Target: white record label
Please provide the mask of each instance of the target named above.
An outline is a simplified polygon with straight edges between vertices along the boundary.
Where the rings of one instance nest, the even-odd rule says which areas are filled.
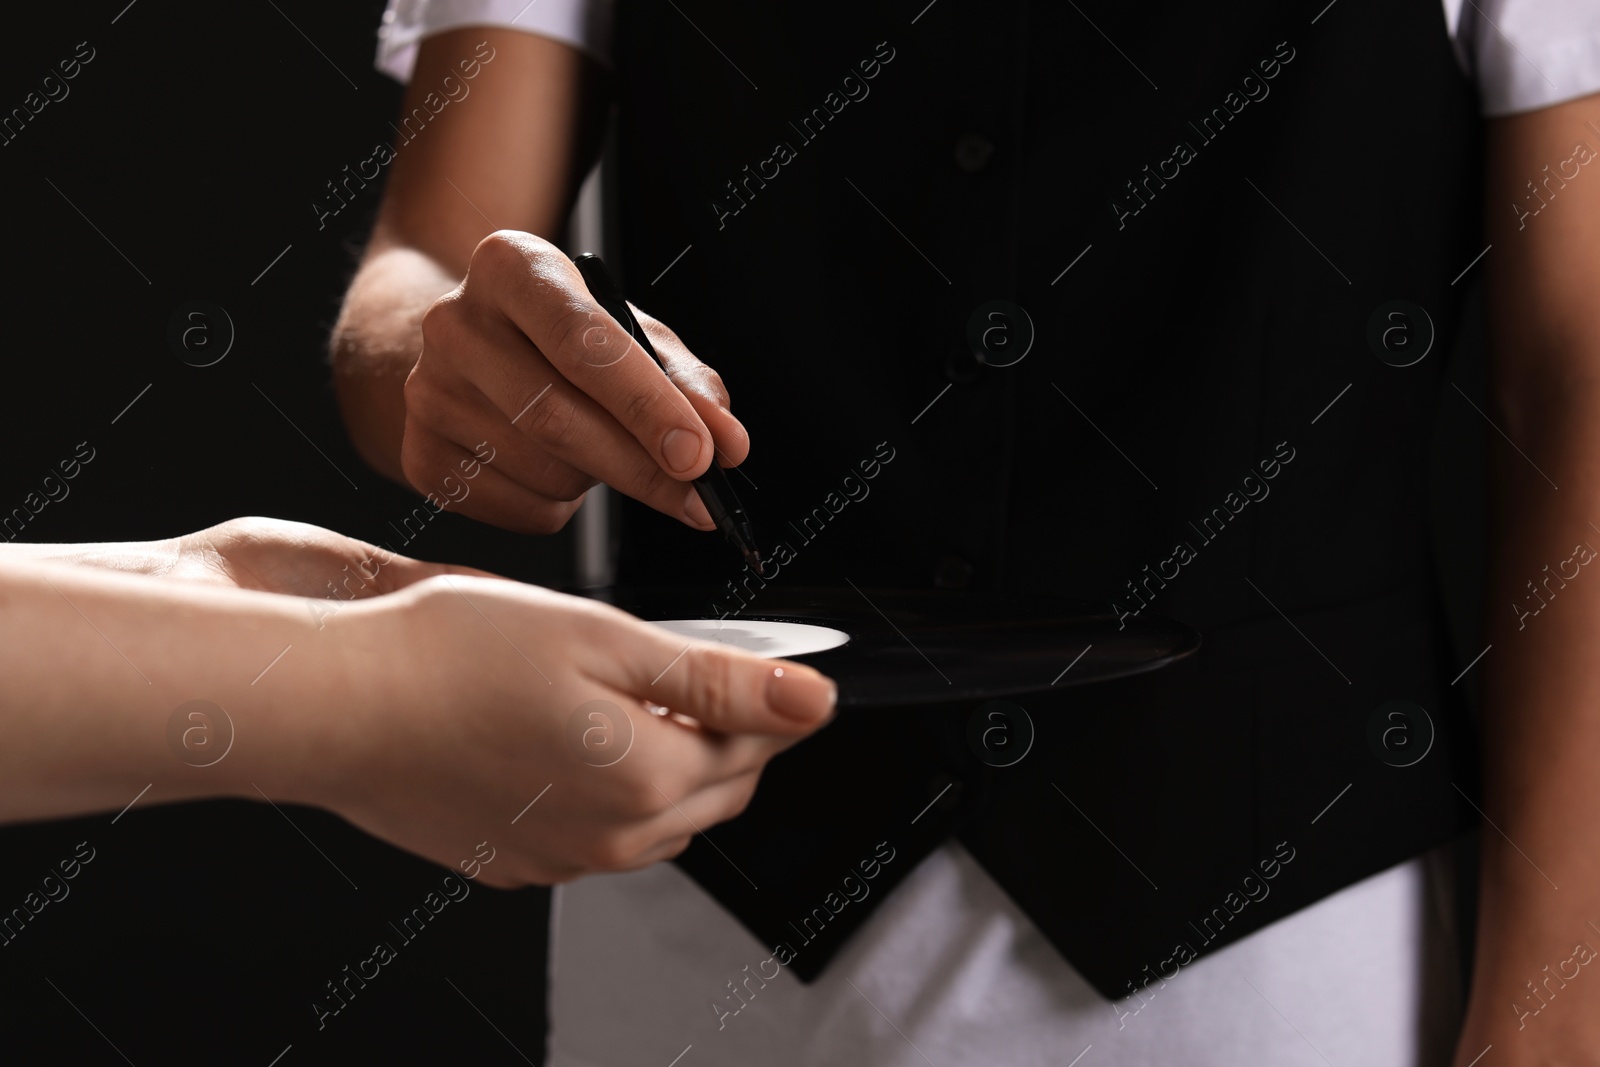
[[[848,633],[832,628],[804,623],[757,620],[686,619],[682,620],[651,620],[652,624],[681,636],[718,642],[749,651],[765,657],[782,658],[824,651],[846,644],[850,639]]]

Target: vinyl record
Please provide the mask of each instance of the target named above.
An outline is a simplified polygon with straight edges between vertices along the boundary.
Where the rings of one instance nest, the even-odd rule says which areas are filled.
[[[870,708],[1013,696],[1110,680],[1155,670],[1188,655],[1199,647],[1199,634],[1180,623],[1146,615],[1119,620],[1106,604],[1062,602],[1058,599],[1010,594],[868,589],[764,589],[745,611],[720,618],[709,612],[705,590],[611,588],[584,592],[648,620],[662,621],[677,633],[718,641],[811,665],[839,683],[839,708]]]

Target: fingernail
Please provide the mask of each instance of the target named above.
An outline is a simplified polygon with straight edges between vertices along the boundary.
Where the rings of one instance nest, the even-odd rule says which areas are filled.
[[[703,530],[715,529],[715,525],[704,503],[700,498],[697,490],[690,488],[686,494],[683,513],[687,521]]]
[[[678,428],[669,431],[663,439],[661,449],[669,471],[673,473],[685,473],[694,467],[701,451],[701,441],[698,435],[687,429]]]
[[[811,668],[790,664],[773,668],[767,683],[767,698],[770,705],[778,712],[788,718],[807,723],[816,722],[832,714],[836,704],[837,688],[834,682]]]

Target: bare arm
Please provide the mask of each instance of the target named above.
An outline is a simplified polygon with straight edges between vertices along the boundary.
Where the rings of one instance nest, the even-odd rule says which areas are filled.
[[[1600,95],[1534,112],[1490,121],[1487,202],[1491,250],[1487,257],[1495,421],[1524,454],[1491,445],[1491,555],[1486,607],[1491,650],[1484,659],[1486,812],[1504,834],[1485,827],[1476,970],[1468,1019],[1455,1063],[1462,1067],[1493,1043],[1488,1064],[1600,1063],[1600,968],[1589,963],[1600,943],[1600,846],[1600,779],[1593,764],[1600,747],[1600,567],[1590,566],[1600,518],[1600,321],[1594,313],[1600,284],[1600,139],[1587,121],[1600,121]],[[1527,184],[1559,170],[1566,174],[1542,188],[1547,205],[1529,195]]]
[[[681,852],[695,829],[731,817],[747,804],[765,760],[824,723],[833,703],[832,684],[809,668],[681,639],[608,607],[464,570],[410,560],[305,524],[256,519],[230,523],[168,542],[72,546],[0,546],[0,726],[0,822],[52,818],[213,796],[319,805],[400,846],[452,866],[527,802],[527,782],[550,783],[551,794],[515,835],[489,842],[502,856],[484,879],[498,886],[554,882],[596,871],[634,868]],[[624,760],[589,745],[631,737]],[[667,706],[687,719],[648,714],[644,701]]]
[[[561,43],[514,31],[473,28],[432,36],[423,43],[403,112],[421,105],[470,56],[487,55],[465,98],[446,106],[414,139],[398,147],[374,236],[349,292],[333,339],[333,357],[340,403],[353,440],[369,464],[391,477],[427,493],[482,441],[500,457],[459,511],[522,532],[551,532],[565,523],[590,487],[602,481],[692,526],[710,530],[709,516],[688,483],[719,457],[726,465],[742,462],[749,445],[717,374],[699,362],[672,332],[644,314],[640,318],[670,369],[670,379],[592,300],[576,271],[554,244],[597,151],[605,117],[604,76],[595,63]]]
[[[408,143],[399,137],[378,219],[334,332],[332,353],[340,402],[350,433],[363,458],[388,477],[406,483],[399,463],[405,413],[403,386],[421,347],[421,317],[432,303],[461,283],[477,243],[497,229],[521,230],[559,240],[583,178],[597,157],[605,110],[603,74],[595,63],[573,48],[542,36],[502,29],[468,27],[426,39],[402,103],[402,118],[451,77],[470,88],[466,97],[448,105]],[[461,63],[477,63],[478,76],[465,80]],[[494,56],[484,64],[478,54]]]

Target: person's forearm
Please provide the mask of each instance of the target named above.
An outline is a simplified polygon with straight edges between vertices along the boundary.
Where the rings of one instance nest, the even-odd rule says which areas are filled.
[[[134,574],[161,576],[171,571],[179,561],[180,538],[135,542],[75,543],[42,543],[12,542],[0,546],[0,562],[51,562],[94,567]]]
[[[425,254],[409,247],[375,245],[368,253],[350,287],[332,337],[331,353],[336,389],[346,426],[357,450],[375,470],[404,485],[400,457],[405,418],[404,383],[420,352],[422,317],[431,304],[458,284],[461,276]]]
[[[142,793],[141,805],[224,795],[258,798],[257,785],[275,800],[313,802],[325,793],[324,737],[330,718],[318,710],[338,706],[346,686],[337,637],[295,598],[166,581],[53,562],[21,559],[22,553],[0,552],[0,676],[6,680],[2,709],[7,744],[0,745],[0,822],[49,818],[120,809]],[[208,702],[180,712],[191,700]]]
[[[605,71],[593,58],[564,42],[512,28],[469,26],[428,35],[420,44],[401,114],[426,105],[439,117],[428,125],[427,134],[395,152],[371,244],[348,294],[333,338],[332,353],[338,397],[352,441],[364,459],[385,476],[407,485],[400,458],[405,422],[404,382],[422,350],[421,323],[426,308],[464,279],[476,246],[494,230],[524,231],[558,242],[580,186],[598,156],[608,108]],[[428,102],[442,83],[468,88],[444,113]]]
[[[1485,592],[1487,650],[1467,678],[1481,678],[1484,698],[1484,786],[1478,934],[1469,1009],[1454,1064],[1467,1067],[1493,1046],[1492,1060],[1510,1067],[1592,1063],[1600,1042],[1600,977],[1589,964],[1600,952],[1600,780],[1590,764],[1600,745],[1600,676],[1593,651],[1600,624],[1600,464],[1600,333],[1595,327],[1592,296],[1600,282],[1600,186],[1574,184],[1564,192],[1560,216],[1541,217],[1532,227],[1515,213],[1529,181],[1554,151],[1588,135],[1600,97],[1587,97],[1486,123],[1485,215],[1489,251],[1483,262],[1489,348],[1489,482],[1490,554]]]
[[[1600,628],[1600,552],[1600,534],[1591,523],[1600,513],[1600,383],[1579,380],[1501,393],[1502,428],[1531,462],[1506,449],[1497,454],[1491,479],[1492,549],[1487,590],[1488,652],[1484,659],[1486,813],[1503,833],[1484,828],[1476,997],[1486,998],[1484,1010],[1519,1032],[1541,1013],[1540,1028],[1600,1023],[1600,977],[1581,978],[1557,998],[1561,977],[1535,995],[1525,983],[1541,981],[1571,959],[1579,941],[1600,947],[1600,931],[1589,922],[1600,917],[1600,779],[1594,769],[1594,754],[1600,751],[1600,677],[1594,651]]]

